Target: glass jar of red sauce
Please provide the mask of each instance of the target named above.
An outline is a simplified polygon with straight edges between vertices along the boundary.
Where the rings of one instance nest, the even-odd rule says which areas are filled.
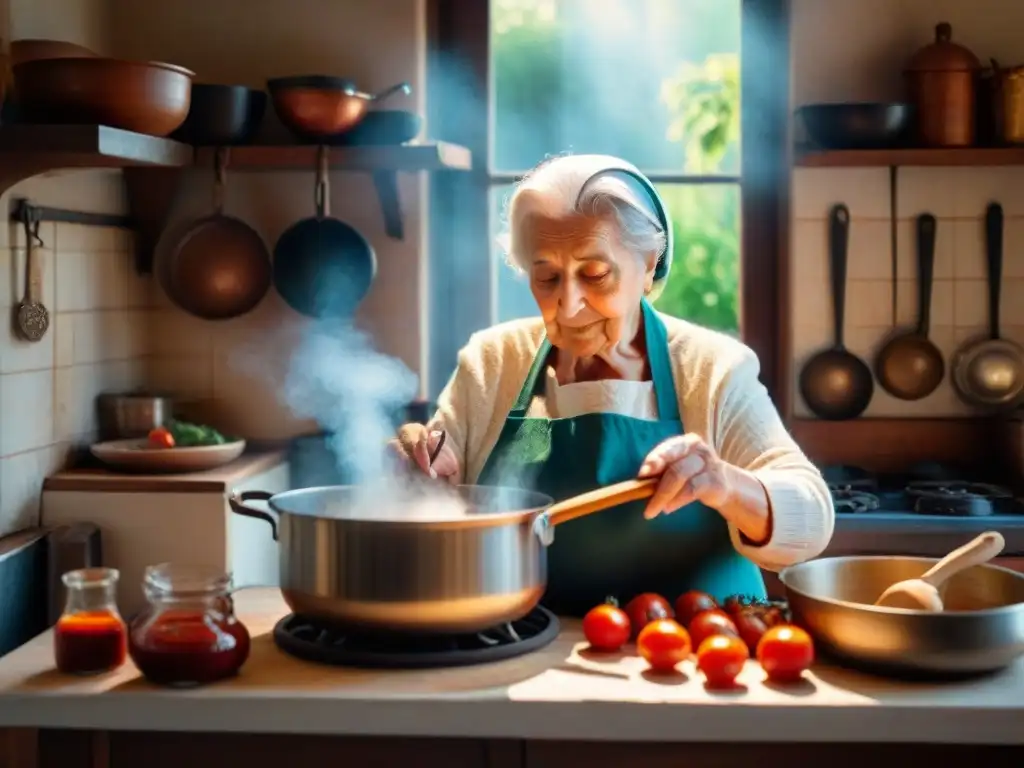
[[[64,611],[54,626],[54,651],[56,667],[62,673],[83,675],[104,673],[120,666],[125,662],[127,629],[116,605],[116,588],[119,577],[118,570],[107,568],[88,568],[66,572],[61,577],[66,589],[66,599]]]
[[[162,564],[146,568],[143,587],[149,606],[132,621],[129,633],[129,653],[136,666],[147,679],[158,684],[183,687],[213,682],[236,674],[248,658],[250,647],[249,631],[236,618],[231,597],[231,575],[211,568],[170,564]]]

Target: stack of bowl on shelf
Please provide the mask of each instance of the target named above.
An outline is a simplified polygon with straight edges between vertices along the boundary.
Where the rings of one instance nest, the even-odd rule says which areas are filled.
[[[50,40],[19,40],[11,43],[10,57],[13,77],[13,94],[5,112],[5,121],[38,124],[102,125],[160,137],[169,137],[197,146],[237,146],[251,143],[261,128],[269,96],[266,91],[239,85],[194,82],[196,73],[174,63],[125,60],[100,56],[87,48],[69,42]],[[370,110],[398,93],[411,93],[408,83],[400,83],[375,94],[362,91],[351,79],[324,75],[306,75],[269,79],[267,89],[279,121],[289,130],[295,143],[325,145],[402,144],[416,138],[422,127],[422,117],[407,111]]]

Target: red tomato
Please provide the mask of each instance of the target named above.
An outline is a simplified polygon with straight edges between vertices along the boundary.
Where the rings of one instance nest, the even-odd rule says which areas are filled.
[[[664,598],[654,593],[642,593],[629,601],[625,607],[625,611],[629,619],[632,629],[633,637],[637,637],[642,629],[650,622],[658,619],[673,618],[672,608]]]
[[[583,631],[586,638],[591,647],[596,650],[609,652],[618,650],[629,640],[631,633],[630,621],[626,613],[613,603],[607,603],[591,609],[585,616],[583,620]]]
[[[639,653],[653,670],[661,672],[670,671],[689,656],[691,649],[691,641],[687,630],[672,619],[657,619],[647,624],[641,631],[637,639],[637,646]]]
[[[803,629],[792,625],[778,625],[769,629],[760,640],[756,650],[756,656],[769,679],[778,682],[791,682],[800,679],[804,671],[810,667],[814,660],[814,651],[812,639]]]
[[[734,621],[740,637],[747,645],[750,654],[755,654],[758,645],[762,637],[768,629],[767,625],[757,614],[747,611],[734,616]]]
[[[723,687],[731,685],[742,670],[745,662],[749,657],[749,652],[745,643],[738,637],[726,635],[714,635],[703,641],[699,646],[697,653],[697,667],[704,675],[708,684],[713,687]]]
[[[163,427],[157,427],[149,432],[147,440],[150,448],[173,448],[175,445],[175,440],[170,431]]]
[[[738,630],[732,619],[724,612],[719,609],[713,609],[699,614],[691,621],[688,628],[695,646],[699,647],[704,640],[714,635],[726,635],[739,636]]]
[[[713,597],[705,593],[697,591],[688,591],[678,597],[675,603],[675,619],[685,626],[689,625],[693,618],[699,613],[717,608],[717,603]]]

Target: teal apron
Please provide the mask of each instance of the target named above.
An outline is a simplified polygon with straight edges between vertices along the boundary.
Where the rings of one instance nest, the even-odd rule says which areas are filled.
[[[758,566],[734,550],[726,522],[717,512],[696,501],[673,513],[650,520],[643,519],[644,501],[622,505],[558,526],[548,553],[548,586],[543,603],[558,614],[580,616],[610,595],[624,601],[641,592],[657,592],[671,601],[687,590],[702,590],[721,600],[733,593],[764,598],[767,592]],[[659,417],[655,422],[607,412],[553,419],[527,417],[528,406],[545,379],[543,375],[552,346],[545,338],[478,482],[483,485],[508,485],[511,477],[517,485],[548,494],[556,501],[635,477],[648,452],[666,439],[684,433],[676,396],[665,327],[647,301],[642,302],[646,344]]]

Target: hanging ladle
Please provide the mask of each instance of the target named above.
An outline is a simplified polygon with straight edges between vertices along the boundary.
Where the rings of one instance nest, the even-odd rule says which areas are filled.
[[[932,297],[935,246],[937,225],[936,218],[930,214],[922,214],[917,218],[918,294],[918,321],[915,329],[895,335],[882,347],[876,359],[875,370],[882,387],[893,396],[906,401],[919,400],[933,393],[944,379],[945,367],[942,353],[929,337],[930,310]]]

